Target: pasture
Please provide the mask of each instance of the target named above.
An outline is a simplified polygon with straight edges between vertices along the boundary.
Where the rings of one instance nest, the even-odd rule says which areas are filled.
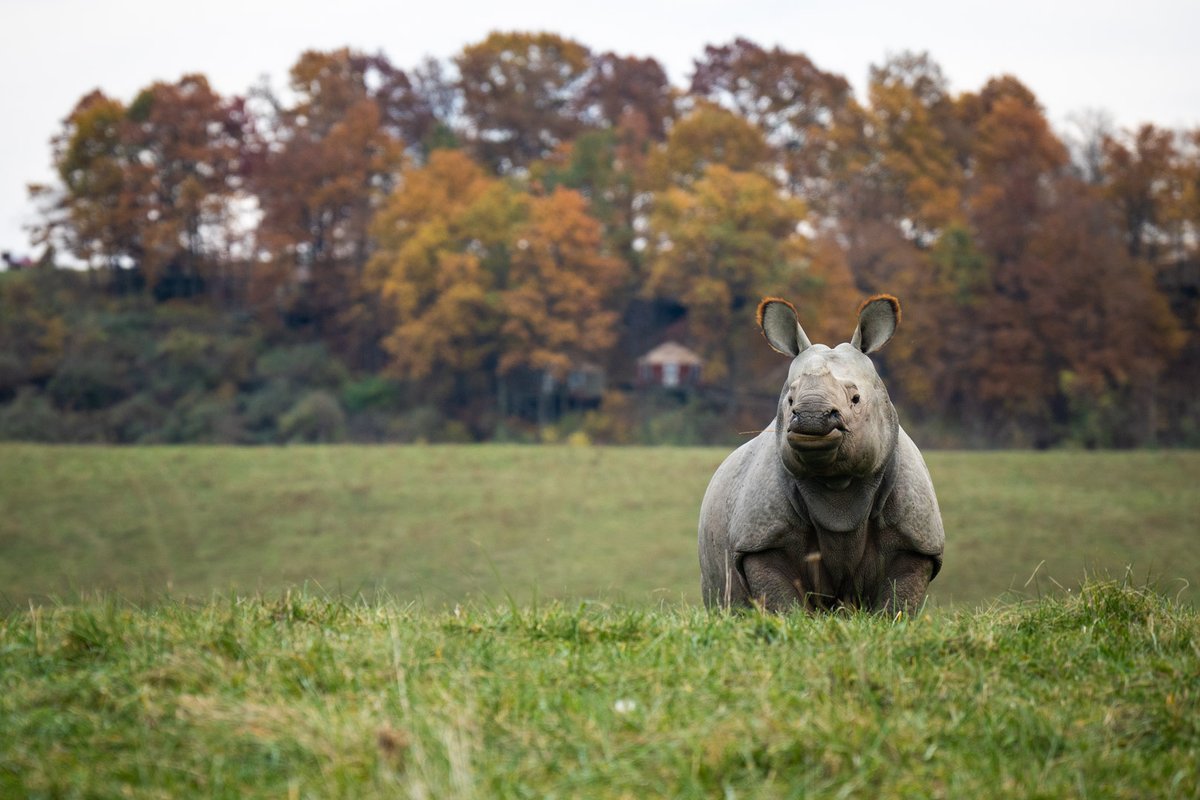
[[[933,585],[930,612],[911,620],[859,615],[708,614],[695,605],[694,507],[722,452],[711,450],[478,447],[326,447],[281,449],[38,447],[0,447],[0,556],[0,797],[715,797],[1195,797],[1200,791],[1200,621],[1194,600],[1198,453],[934,453],[929,456],[949,533],[946,568]],[[1079,583],[1086,570],[1124,576]]]
[[[349,601],[289,592],[275,598],[229,598],[135,608],[112,599],[0,616],[0,797],[243,797],[347,798],[634,797],[1188,798],[1200,793],[1200,615],[1136,587],[1093,583],[1069,595],[975,611],[953,610],[897,622],[864,614],[821,616],[709,615],[693,606],[659,609],[559,603],[432,612],[385,599]]]
[[[69,601],[98,591],[140,602],[168,596],[206,599],[215,594],[272,594],[303,584],[321,593],[372,596],[378,592],[434,609],[472,601],[530,603],[536,599],[603,600],[643,606],[698,602],[695,530],[700,498],[725,449],[480,446],[327,446],[272,448],[179,447],[129,448],[0,444],[0,607],[17,608],[54,599]],[[931,607],[987,605],[1002,597],[1031,596],[1077,586],[1086,574],[1122,576],[1129,567],[1138,583],[1152,583],[1168,596],[1195,601],[1200,580],[1200,454],[1196,452],[1057,452],[928,452],[947,532],[945,567],[930,589]]]

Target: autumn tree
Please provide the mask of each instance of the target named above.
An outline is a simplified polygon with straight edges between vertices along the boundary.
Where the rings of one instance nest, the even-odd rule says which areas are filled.
[[[1102,172],[1107,193],[1120,214],[1124,225],[1126,246],[1132,258],[1153,257],[1168,240],[1168,219],[1173,216],[1177,217],[1182,195],[1182,184],[1173,132],[1147,124],[1132,132],[1106,137],[1102,144]]]
[[[960,307],[952,295],[943,295],[947,284],[938,276],[933,251],[947,235],[951,241],[973,236],[967,225],[963,203],[969,136],[962,128],[961,108],[951,95],[941,69],[925,54],[903,53],[870,70],[869,102],[860,125],[840,127],[842,157],[835,163],[830,179],[835,190],[825,207],[831,210],[857,284],[864,294],[886,291],[902,296],[914,319],[945,320]],[[901,384],[911,381],[912,396],[928,401],[934,385],[931,372],[937,368],[913,361],[918,356],[902,345],[890,348],[881,358]]]
[[[455,127],[455,117],[459,113],[460,97],[457,81],[452,77],[444,64],[433,57],[427,57],[409,72],[410,88],[405,93],[413,95],[413,112],[401,115],[412,119],[411,123],[399,131],[400,138],[411,146],[419,144],[421,153],[425,158],[434,148],[459,146],[459,137]]]
[[[1046,210],[1026,252],[1028,301],[1011,310],[1024,312],[1035,347],[1022,352],[1022,362],[1032,365],[1026,376],[1032,385],[1009,381],[1004,393],[1039,391],[1041,405],[1056,415],[1054,432],[1090,446],[1129,446],[1154,444],[1166,420],[1158,415],[1157,383],[1182,342],[1177,322],[1155,284],[1151,266],[1132,258],[1120,245],[1122,233],[1097,192],[1066,177],[1057,185],[1053,204]]]
[[[495,336],[501,321],[491,297],[498,287],[497,278],[508,266],[507,246],[512,230],[526,213],[515,193],[501,181],[491,177],[460,150],[439,150],[433,152],[426,166],[405,171],[402,187],[377,214],[372,228],[379,245],[368,266],[367,284],[380,294],[393,323],[383,343],[390,356],[390,370],[400,378],[422,381],[439,372],[444,375],[486,372],[494,368],[496,355]]]
[[[225,280],[218,282],[228,286],[233,277],[226,270],[233,255],[229,247],[238,245],[232,201],[244,194],[244,143],[248,122],[242,99],[225,100],[212,90],[203,75],[187,75],[175,84],[157,83],[139,93],[128,109],[128,143],[134,159],[129,171],[137,206],[142,210],[143,269],[152,285],[174,279],[176,287],[163,287],[161,295],[191,294],[220,271]]]
[[[671,185],[686,186],[700,179],[710,166],[719,165],[735,171],[767,174],[770,170],[771,149],[760,130],[736,114],[706,101],[700,101],[695,108],[672,127],[663,146],[655,150],[648,159],[646,182],[650,188],[661,189]]]
[[[862,112],[854,98],[852,89],[846,78],[819,69],[807,56],[777,47],[768,50],[744,38],[739,38],[723,46],[707,46],[691,77],[689,93],[724,106],[763,131],[768,143],[777,151],[779,164],[787,171],[789,188],[811,202],[821,202],[831,190],[830,179],[849,157],[848,148],[861,133]]]
[[[630,263],[637,262],[638,254],[633,247],[639,195],[636,168],[624,155],[618,131],[610,129],[584,131],[570,142],[561,146],[548,158],[534,163],[530,169],[530,179],[547,193],[561,187],[577,191],[588,200],[589,215],[601,223],[606,249]]]
[[[781,196],[773,182],[755,173],[735,171],[721,164],[709,164],[690,187],[671,187],[656,194],[650,219],[647,293],[673,298],[687,309],[689,341],[705,360],[705,376],[711,382],[732,391],[744,377],[739,347],[745,337],[730,335],[739,322],[746,323],[762,295],[783,293],[802,276],[805,243],[797,232],[797,222],[805,216],[802,202]]]
[[[1169,295],[1170,315],[1163,314],[1163,319],[1179,324],[1179,347],[1154,383],[1155,422],[1194,418],[1200,406],[1196,399],[1200,385],[1200,305],[1196,300],[1197,233],[1200,229],[1200,132],[1173,132],[1147,124],[1132,130],[1115,131],[1103,139],[1101,188],[1116,216],[1129,257],[1135,260],[1137,270],[1150,273]]]
[[[871,132],[870,143],[874,156],[871,162],[859,165],[859,187],[854,196],[864,217],[886,219],[899,226],[908,238],[919,240],[935,237],[940,228],[961,218],[962,173],[952,134],[956,122],[955,109],[942,69],[925,54],[904,53],[871,68],[868,93],[870,104],[866,122]]]
[[[136,263],[143,251],[136,198],[127,182],[128,152],[124,139],[126,105],[96,90],[83,97],[64,121],[62,130],[52,139],[53,161],[62,185],[60,191],[48,186],[33,187],[34,195],[53,198],[45,224],[39,235],[44,242],[58,245],[88,265],[104,267],[116,273],[125,263]]]
[[[938,236],[921,270],[905,276],[905,288],[913,297],[914,338],[922,342],[919,348],[909,341],[896,350],[897,371],[913,387],[925,381],[928,405],[946,421],[963,426],[981,438],[1002,436],[1029,443],[1046,443],[1053,439],[1054,414],[1047,403],[1055,394],[1053,373],[1046,373],[1050,343],[1039,338],[1033,313],[1031,276],[1039,267],[1027,253],[1054,201],[1054,189],[1067,165],[1067,151],[1050,129],[1033,94],[1012,79],[991,80],[978,95],[965,95],[957,101],[959,116],[970,124],[966,165],[970,180],[962,184],[963,200]]]
[[[592,57],[587,78],[575,100],[580,118],[587,128],[549,157],[548,161],[569,162],[568,170],[557,169],[564,185],[580,190],[588,197],[592,214],[603,222],[609,248],[636,268],[641,256],[635,248],[639,201],[644,198],[646,169],[652,152],[664,138],[675,117],[676,90],[672,88],[661,65],[651,57],[643,59],[606,52]]]
[[[584,123],[591,127],[615,129],[623,126],[645,131],[649,138],[660,141],[664,138],[668,125],[675,115],[675,94],[661,65],[656,59],[617,55],[611,51],[591,57],[586,79],[576,95],[574,102],[577,111]]]
[[[625,279],[625,263],[604,253],[601,226],[588,212],[588,203],[580,193],[560,187],[547,196],[530,198],[527,220],[515,229],[511,262],[500,297],[504,320],[500,332],[504,350],[497,365],[501,374],[523,367],[563,378],[572,365],[601,356],[614,344],[618,315],[610,301]]]
[[[1200,127],[1183,133],[1181,175],[1182,185],[1181,196],[1183,207],[1182,217],[1186,227],[1192,234],[1191,251],[1196,252],[1200,247]]]
[[[581,192],[589,201],[589,214],[602,222],[606,249],[636,269],[642,259],[636,245],[641,206],[646,198],[648,164],[660,157],[657,147],[674,112],[674,93],[657,61],[604,53],[592,58],[587,76],[574,100],[580,119],[587,125],[572,140],[561,143],[552,152],[530,165],[530,177],[547,192],[561,186]],[[669,168],[664,165],[659,171],[665,176]]]
[[[1028,99],[1007,94],[999,97],[987,108],[975,127],[975,139],[972,154],[972,180],[969,213],[983,244],[997,264],[997,289],[1020,297],[1023,293],[1019,286],[1007,280],[1004,269],[1006,265],[1018,262],[1046,204],[1051,198],[1048,189],[1052,180],[1061,174],[1068,163],[1068,155],[1065,147],[1052,131],[1039,106]]]
[[[104,263],[114,270],[130,268],[161,296],[196,293],[208,282],[215,289],[218,269],[227,262],[236,227],[230,207],[242,190],[245,165],[243,143],[248,122],[242,100],[221,98],[201,75],[187,75],[174,83],[156,83],[141,91],[129,106],[95,91],[84,98],[66,120],[62,133],[54,140],[54,161],[63,183],[56,210],[51,213],[46,239],[59,240],[77,257],[91,264]]]
[[[380,248],[369,264],[368,280],[383,299],[394,325],[383,343],[391,357],[391,369],[399,378],[428,385],[430,394],[452,404],[477,428],[504,407],[506,378],[520,370],[562,377],[579,360],[599,357],[613,345],[617,315],[611,301],[625,274],[624,263],[605,254],[601,226],[588,212],[588,203],[580,193],[561,187],[544,196],[532,195],[506,181],[491,177],[462,151],[436,150],[425,167],[407,170],[402,186],[379,214],[373,227]]]
[[[960,367],[973,360],[975,349],[984,346],[974,327],[993,292],[991,259],[982,249],[973,230],[967,224],[954,224],[945,229],[927,252],[913,251],[910,257],[919,262],[898,276],[896,290],[902,293],[911,312],[907,315],[909,332],[897,348],[891,351],[905,366],[896,365],[898,376],[907,383],[910,395],[928,407],[937,408],[952,418],[977,417],[979,409],[973,405],[975,375]],[[912,391],[918,385],[922,386],[922,392]]]
[[[1155,406],[1153,387],[1178,343],[1178,331],[1149,270],[1118,244],[1121,231],[1096,190],[1071,176],[1066,148],[1050,128],[1032,93],[1010,78],[990,81],[979,95],[973,130],[969,214],[986,267],[972,312],[955,329],[971,330],[977,345],[962,367],[973,377],[980,417],[989,420],[992,432],[1014,441],[1046,445],[1069,435],[1090,444],[1134,444],[1154,437],[1155,421],[1143,419],[1134,429],[1121,429],[1121,418]]]
[[[823,70],[803,54],[738,38],[703,49],[685,94],[671,85],[657,60],[602,52],[553,33],[493,33],[451,59],[399,70],[384,55],[345,50],[303,52],[289,73],[287,92],[223,98],[199,74],[149,85],[130,100],[92,92],[74,107],[51,144],[59,185],[37,190],[47,214],[40,241],[93,266],[88,280],[156,296],[249,304],[272,323],[265,336],[324,340],[319,350],[361,374],[387,369],[411,403],[431,405],[487,436],[512,396],[528,414],[528,392],[584,361],[600,362],[619,383],[632,353],[672,327],[707,360],[702,397],[744,429],[757,423],[737,417],[748,392],[774,393],[781,365],[752,333],[753,308],[764,293],[794,298],[814,339],[838,342],[859,297],[884,290],[902,297],[906,332],[877,357],[890,389],[913,421],[948,431],[945,443],[1126,445],[1152,441],[1157,431],[1196,424],[1200,330],[1195,275],[1200,227],[1200,134],[1146,125],[1118,132],[1100,113],[1081,119],[1071,148],[1053,131],[1035,94],[1014,76],[1001,75],[958,95],[928,54],[901,53],[872,68],[861,105],[844,77]],[[36,281],[13,275],[0,305],[30,308],[0,321],[0,400],[53,380],[70,348],[71,319],[35,292]],[[113,345],[98,334],[70,357],[80,376]]]
[[[454,59],[458,72],[468,139],[481,160],[496,172],[503,173],[528,166],[532,161],[546,156],[580,129],[575,100],[588,74],[591,53],[583,44],[551,33],[508,33],[494,32],[483,41],[466,47]]]
[[[404,143],[398,136],[403,129],[420,130],[419,111],[406,106],[408,80],[383,57],[343,50],[304,53],[291,70],[290,83],[296,102],[284,107],[274,100],[274,112],[261,126],[254,186],[263,215],[257,235],[268,260],[257,268],[257,296],[265,308],[282,313],[292,324],[309,323],[332,340],[337,350],[353,354],[371,334],[371,314],[361,294],[362,272],[369,255],[369,222],[392,188],[403,162]]]

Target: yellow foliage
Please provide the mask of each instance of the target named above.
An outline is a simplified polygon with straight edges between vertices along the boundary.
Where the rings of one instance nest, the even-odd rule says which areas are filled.
[[[586,199],[576,191],[559,188],[547,197],[531,198],[529,220],[516,231],[508,287],[500,296],[506,319],[501,330],[506,350],[499,361],[501,374],[518,367],[549,370],[560,377],[575,359],[604,352],[614,344],[616,316],[608,302],[627,277],[626,263],[603,253],[601,225],[588,214]]]
[[[650,188],[661,190],[670,185],[688,185],[702,178],[708,168],[715,165],[742,172],[765,171],[772,157],[771,149],[760,130],[743,118],[710,102],[701,101],[691,113],[673,126],[664,145],[650,155],[647,166],[647,182]]]
[[[401,376],[416,379],[427,377],[439,366],[468,370],[480,368],[488,353],[481,341],[496,325],[488,294],[495,289],[494,276],[485,268],[486,246],[502,232],[489,227],[499,218],[516,214],[509,190],[459,151],[437,150],[425,167],[404,172],[402,189],[393,194],[372,225],[379,248],[366,267],[366,285],[379,293],[397,323],[383,343],[392,357],[391,370]]]
[[[616,320],[610,301],[627,276],[626,263],[604,254],[602,226],[590,216],[586,199],[576,191],[559,188],[547,196],[535,197],[488,175],[466,155],[457,151],[437,150],[426,167],[406,171],[403,184],[378,215],[373,229],[380,247],[367,268],[368,285],[382,297],[397,322],[383,344],[392,357],[392,370],[403,377],[421,379],[439,368],[477,370],[494,361],[500,375],[518,368],[548,370],[560,377],[577,360],[602,353],[614,344]]]
[[[652,249],[649,253],[646,292],[674,299],[688,308],[689,345],[705,359],[704,374],[708,382],[719,383],[735,376],[737,355],[729,333],[740,316],[739,309],[752,308],[761,296],[778,293],[800,281],[806,270],[804,255],[807,244],[796,228],[806,212],[802,201],[781,195],[774,183],[754,172],[738,172],[720,164],[707,166],[700,178],[689,188],[672,187],[656,194],[649,224]]]

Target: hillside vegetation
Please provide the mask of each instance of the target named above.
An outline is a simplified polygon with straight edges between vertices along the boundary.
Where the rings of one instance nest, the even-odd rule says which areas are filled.
[[[693,607],[651,610],[599,604],[473,605],[433,614],[393,600],[348,601],[301,593],[249,599],[219,598],[198,605],[170,602],[141,609],[110,598],[74,606],[20,611],[0,619],[0,795],[7,797],[551,797],[746,797],[857,796],[979,798],[1044,797],[1195,797],[1200,789],[1200,615],[1128,584],[1092,583],[1071,596],[894,621],[865,615],[807,616],[710,615]]]
[[[1058,132],[1034,91],[1005,70],[961,88],[930,53],[896,52],[871,65],[862,87],[799,52],[738,38],[704,45],[684,82],[673,82],[652,54],[631,57],[548,31],[493,31],[449,57],[412,64],[348,48],[299,52],[287,75],[232,94],[197,73],[153,77],[129,95],[94,89],[61,110],[61,125],[47,144],[55,180],[37,188],[36,258],[4,256],[12,274],[0,274],[0,440],[86,443],[509,442],[585,436],[607,444],[725,444],[729,433],[753,427],[779,390],[781,363],[754,331],[754,309],[765,295],[790,298],[814,342],[848,342],[859,301],[883,291],[901,298],[903,334],[877,357],[900,408],[947,447],[1200,447],[1200,129],[1145,123],[1117,130],[1098,114]],[[688,348],[689,377],[679,381],[638,364],[666,341]]]
[[[274,593],[302,584],[336,595],[385,591],[399,600],[435,609],[469,601],[608,600],[639,606],[699,602],[695,534],[700,498],[725,449],[474,446],[228,448],[224,447],[126,448],[1,445],[0,455],[0,608],[25,608],[29,601],[72,600],[100,589],[138,602],[171,595],[207,599],[214,593]],[[1028,597],[1077,586],[1086,573],[1121,576],[1129,566],[1138,582],[1154,581],[1167,595],[1194,602],[1199,584],[1200,452],[928,453],[948,535],[944,570],[931,585],[931,604],[989,604],[1009,592]]]

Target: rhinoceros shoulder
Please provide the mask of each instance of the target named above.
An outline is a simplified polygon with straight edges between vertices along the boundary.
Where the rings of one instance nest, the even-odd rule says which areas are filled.
[[[922,455],[907,433],[901,428],[898,436],[895,485],[884,506],[883,517],[885,524],[901,536],[906,548],[922,554],[940,557],[944,549],[944,531],[940,510],[929,472]]]
[[[714,534],[723,530],[726,546],[730,552],[754,552],[780,546],[800,521],[788,498],[792,492],[786,473],[779,460],[773,428],[768,428],[751,441],[741,446],[725,460],[714,475],[702,504],[702,519]]]

